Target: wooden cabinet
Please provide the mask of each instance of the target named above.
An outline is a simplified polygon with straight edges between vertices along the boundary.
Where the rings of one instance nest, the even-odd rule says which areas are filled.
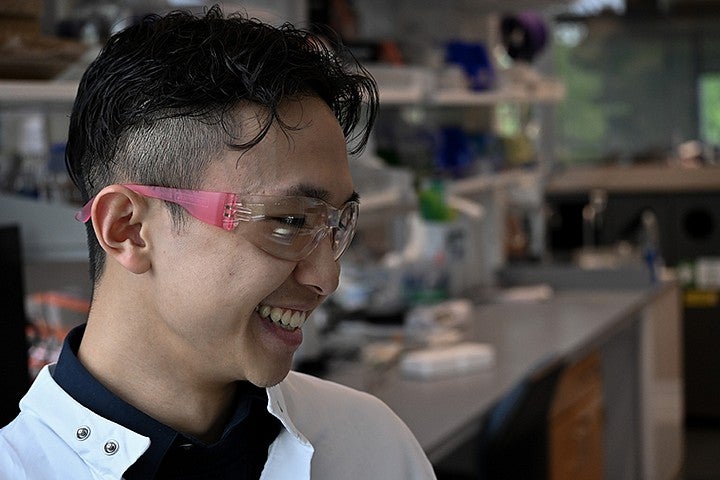
[[[601,361],[599,353],[593,353],[567,368],[562,374],[557,384],[555,396],[551,406],[549,424],[549,478],[553,480],[599,480],[603,478],[603,397]]]

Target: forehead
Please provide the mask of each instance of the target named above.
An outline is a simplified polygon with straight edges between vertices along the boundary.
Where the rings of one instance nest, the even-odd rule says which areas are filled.
[[[260,132],[268,115],[267,111],[256,106],[246,105],[238,109],[235,119],[236,139],[226,145],[221,161],[212,163],[207,176],[208,188],[217,189],[221,188],[240,193],[269,194],[291,194],[295,191],[326,191],[329,203],[343,202],[352,194],[353,188],[349,170],[345,137],[337,120],[328,106],[320,99],[313,97],[284,101],[278,111],[282,125],[275,121],[260,142],[249,150],[241,150],[234,146],[249,140]]]

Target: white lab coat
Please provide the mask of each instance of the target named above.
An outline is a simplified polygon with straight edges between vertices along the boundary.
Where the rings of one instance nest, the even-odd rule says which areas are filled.
[[[406,425],[381,401],[367,394],[333,383],[292,371],[280,385],[268,388],[268,410],[285,425],[271,446],[261,480],[345,479],[422,480],[435,478],[431,465]],[[124,472],[140,457],[150,444],[150,439],[97,415],[76,402],[52,378],[53,365],[43,369],[20,404],[21,412],[16,419],[0,431],[0,480],[91,480],[119,480]]]

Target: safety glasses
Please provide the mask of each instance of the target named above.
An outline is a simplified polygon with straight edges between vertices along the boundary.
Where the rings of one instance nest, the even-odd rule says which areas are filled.
[[[126,183],[125,187],[144,196],[168,201],[179,205],[198,220],[230,231],[237,230],[246,240],[267,253],[284,260],[299,261],[307,257],[327,235],[331,235],[334,260],[339,259],[350,243],[355,233],[359,208],[358,201],[349,201],[339,210],[319,199],[299,196],[240,195],[222,192],[201,191],[131,184]],[[90,218],[93,198],[75,215],[76,220],[86,223]]]

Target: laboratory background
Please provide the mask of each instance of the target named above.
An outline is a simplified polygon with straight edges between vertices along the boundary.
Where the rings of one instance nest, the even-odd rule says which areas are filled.
[[[367,149],[350,159],[355,188],[361,194],[360,229],[343,259],[339,288],[307,323],[293,368],[374,394],[389,405],[409,425],[441,479],[720,479],[720,0],[241,0],[220,2],[225,12],[239,11],[270,23],[334,30],[378,83],[381,108]],[[0,427],[17,415],[17,404],[40,368],[56,359],[66,332],[86,319],[90,296],[85,228],[72,219],[81,199],[64,171],[64,152],[70,111],[80,77],[109,35],[145,15],[181,8],[201,12],[215,2],[195,0],[1,0],[0,13]]]

